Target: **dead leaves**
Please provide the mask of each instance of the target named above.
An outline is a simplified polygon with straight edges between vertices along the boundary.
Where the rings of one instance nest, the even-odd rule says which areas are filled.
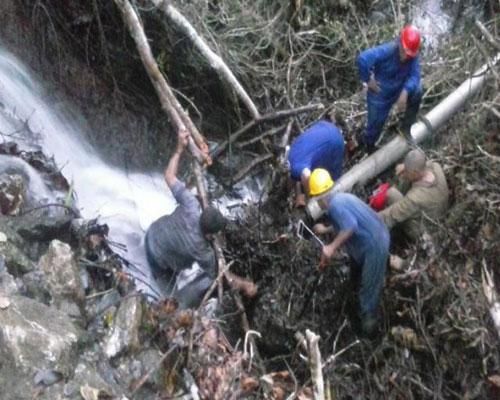
[[[85,386],[80,387],[80,393],[84,400],[103,400],[112,399],[114,396],[111,395],[105,391],[104,391],[100,389],[93,388],[87,385]]]
[[[247,377],[241,380],[241,387],[245,392],[249,392],[254,390],[258,388],[259,386],[259,382],[256,378],[252,377]]]
[[[406,328],[401,326],[396,326],[391,328],[391,334],[395,342],[399,345],[408,349],[419,351],[425,350],[425,346],[421,345],[420,340],[414,330],[410,328]]]
[[[488,381],[495,386],[495,387],[500,389],[500,375],[493,375],[488,377]]]

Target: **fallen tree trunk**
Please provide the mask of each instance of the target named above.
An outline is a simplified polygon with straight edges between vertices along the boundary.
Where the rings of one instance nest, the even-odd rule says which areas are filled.
[[[189,21],[174,7],[168,2],[164,0],[150,0],[154,5],[160,8],[175,25],[185,33],[187,37],[191,40],[200,53],[204,56],[212,68],[216,70],[219,75],[234,91],[248,109],[253,119],[260,119],[260,114],[256,106],[232,72],[224,62],[221,57],[214,52],[197,32]]]

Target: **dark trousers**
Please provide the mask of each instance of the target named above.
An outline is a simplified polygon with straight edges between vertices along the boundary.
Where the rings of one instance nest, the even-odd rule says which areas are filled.
[[[369,147],[373,147],[378,139],[391,109],[396,101],[387,101],[381,100],[374,96],[368,96],[367,101],[367,110],[368,114],[366,132],[364,138],[365,144]],[[422,95],[422,91],[420,88],[408,97],[407,106],[401,122],[403,131],[405,134],[410,132],[410,128],[416,120],[420,107]]]
[[[206,292],[212,284],[214,280],[206,271],[202,270],[194,279],[180,289],[175,288],[173,295],[179,303],[180,306],[184,308],[193,308],[198,307]],[[160,277],[167,282],[169,286],[174,286],[178,273],[168,266],[160,266],[153,257],[148,244],[148,235],[146,235],[145,244],[146,257],[153,275],[157,279]]]
[[[360,309],[361,309],[361,317],[367,316],[376,318],[378,313],[378,305],[385,282],[388,254],[388,240],[386,245],[367,253],[361,263],[358,263],[351,257],[350,269],[351,281],[355,290],[358,292]]]

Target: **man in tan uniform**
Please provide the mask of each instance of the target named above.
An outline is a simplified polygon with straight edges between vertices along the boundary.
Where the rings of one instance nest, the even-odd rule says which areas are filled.
[[[401,175],[411,183],[411,187],[404,196],[397,188],[390,188],[387,193],[387,201],[388,207],[378,214],[390,229],[398,224],[410,238],[415,240],[419,238],[422,233],[426,218],[435,219],[444,215],[448,208],[448,187],[444,173],[440,165],[434,162],[426,162],[424,153],[419,150],[412,150],[406,156],[403,164],[399,164],[396,168],[396,174]]]

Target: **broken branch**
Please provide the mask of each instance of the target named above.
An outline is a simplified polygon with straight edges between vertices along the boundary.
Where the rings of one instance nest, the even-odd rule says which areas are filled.
[[[228,146],[230,142],[232,143],[237,140],[240,136],[254,127],[264,122],[282,119],[295,115],[307,112],[324,109],[324,105],[320,103],[309,105],[293,109],[285,110],[267,114],[251,121],[230,136],[230,139],[225,141],[220,144],[215,149],[211,154],[212,158],[216,157],[223,153]]]
[[[243,179],[258,165],[274,157],[273,156],[272,154],[266,154],[262,156],[254,159],[244,168],[237,173],[234,177],[232,181],[233,185],[237,183]]]
[[[476,19],[475,24],[479,29],[489,43],[499,51],[500,51],[500,44],[491,34],[486,28],[480,21]]]
[[[322,365],[321,356],[318,343],[319,343],[320,336],[314,333],[309,330],[306,330],[306,334],[307,344],[309,355],[309,361],[314,391],[314,400],[325,400],[324,387],[324,383],[322,371]]]

